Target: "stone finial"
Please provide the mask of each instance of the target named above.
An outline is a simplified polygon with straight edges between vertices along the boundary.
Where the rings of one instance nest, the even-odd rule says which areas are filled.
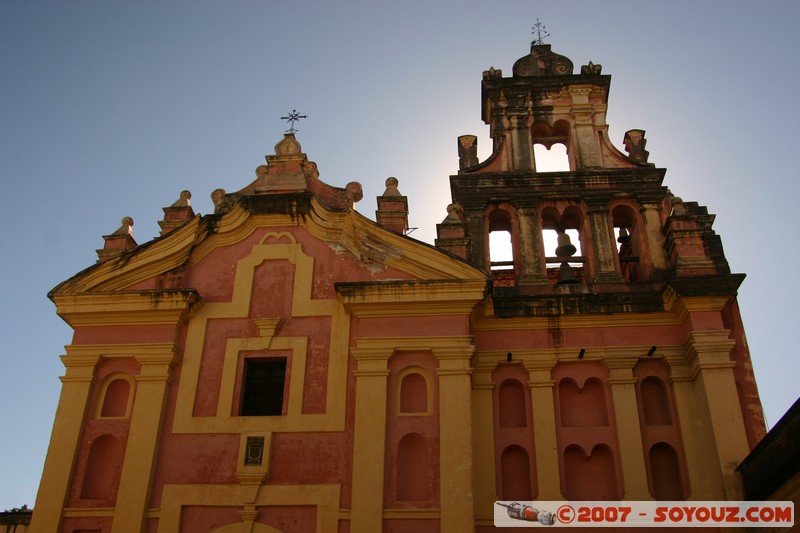
[[[245,187],[233,193],[227,194],[220,189],[211,194],[215,204],[215,214],[224,214],[230,211],[241,198],[264,195],[314,195],[322,204],[335,209],[349,209],[363,197],[362,186],[357,182],[350,182],[344,187],[335,187],[326,183],[320,179],[320,170],[313,161],[309,161],[293,133],[287,132],[275,146],[275,154],[265,156],[266,164],[255,168],[256,179]]]
[[[319,178],[319,171],[316,163],[311,161],[307,161],[302,165],[303,173],[309,178],[315,180]]]
[[[121,219],[121,226],[112,234],[116,235],[121,234],[129,235],[133,238],[133,232],[132,228],[134,224],[132,217],[126,216]]]
[[[452,203],[447,206],[447,212],[448,214],[442,222],[444,224],[460,223],[463,222],[463,208],[458,202]]]
[[[360,201],[363,197],[363,192],[362,185],[358,182],[353,181],[348,183],[345,188],[347,195],[347,199],[351,205]]]
[[[111,234],[102,236],[105,242],[103,249],[96,250],[98,257],[98,262],[102,262],[110,258],[120,254],[124,251],[138,246],[134,239],[132,227],[134,223],[132,217],[127,216],[121,219],[121,226]]]
[[[502,69],[495,69],[494,67],[490,67],[490,68],[482,73],[482,79],[487,80],[502,79]]]
[[[293,133],[286,133],[283,139],[276,144],[274,148],[275,150],[275,154],[284,156],[291,155],[299,155],[303,152],[300,145]]]
[[[687,216],[690,214],[688,210],[684,205],[682,198],[675,196],[670,200],[670,204],[672,208],[671,216]]]
[[[178,199],[171,206],[162,208],[164,212],[164,218],[158,222],[161,229],[160,235],[167,234],[183,224],[188,220],[194,217],[195,214],[191,206],[191,192],[187,190],[182,190]]]
[[[477,136],[473,135],[462,135],[458,137],[458,141],[459,170],[461,170],[474,166],[478,164],[477,148]]]
[[[638,163],[642,164],[646,164],[650,153],[645,149],[646,143],[645,134],[645,130],[634,129],[626,132],[623,142],[629,158]]]
[[[190,201],[192,196],[191,192],[187,190],[182,190],[179,196],[179,199],[174,202],[170,207],[187,207],[191,205]]]
[[[226,196],[226,191],[221,188],[213,190],[210,196],[215,207],[215,213],[217,213],[221,205],[222,199]]]
[[[469,256],[469,240],[466,236],[466,225],[464,219],[464,212],[463,208],[458,202],[448,204],[447,209],[448,215],[441,223],[436,225],[437,233],[437,237],[435,241],[435,246],[465,259]]]
[[[391,196],[402,196],[398,189],[398,182],[397,178],[393,177],[388,177],[385,182],[386,188],[382,196],[386,197]]]
[[[599,75],[602,71],[602,65],[598,64],[594,64],[593,62],[589,61],[590,62],[586,65],[581,66],[581,75],[590,74],[594,74]]]
[[[405,234],[408,229],[408,205],[407,198],[400,193],[398,189],[398,180],[394,177],[390,177],[385,180],[386,189],[383,195],[377,197],[377,202],[376,221],[380,224],[400,234]]]

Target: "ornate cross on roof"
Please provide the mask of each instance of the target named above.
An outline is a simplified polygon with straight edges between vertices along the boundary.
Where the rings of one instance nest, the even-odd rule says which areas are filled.
[[[302,119],[308,118],[307,115],[300,115],[294,108],[291,113],[288,114],[288,116],[281,117],[281,120],[285,120],[290,123],[290,128],[285,133],[293,134],[297,131],[294,127],[294,123]]]
[[[536,39],[533,40],[531,44],[534,45],[541,45],[545,44],[542,40],[550,36],[546,29],[545,25],[541,23],[537,16],[536,22],[532,28],[532,34],[536,35]]]

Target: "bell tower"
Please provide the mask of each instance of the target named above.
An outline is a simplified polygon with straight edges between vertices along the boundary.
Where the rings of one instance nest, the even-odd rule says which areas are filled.
[[[609,139],[606,115],[611,76],[602,74],[602,66],[589,61],[576,75],[571,59],[553,52],[550,45],[534,41],[528,54],[515,61],[510,78],[494,67],[483,72],[481,113],[493,143],[493,153],[484,161],[477,161],[477,136],[459,136],[459,174],[450,177],[453,203],[448,209],[448,216],[438,227],[437,246],[460,255],[492,274],[495,296],[516,301],[506,312],[526,314],[538,306],[528,296],[585,295],[605,294],[604,302],[613,309],[645,308],[657,304],[668,279],[712,276],[725,287],[735,287],[743,277],[730,274],[719,240],[711,228],[714,217],[698,204],[685,204],[662,185],[666,170],[649,163],[644,129],[628,130],[623,139],[624,152],[616,148]],[[538,172],[534,146],[539,144],[548,149],[559,144],[565,147],[569,171]],[[497,234],[503,235],[506,245],[499,253],[493,243]]]
[[[496,417],[474,417],[476,435],[494,434],[493,444],[475,437],[476,465],[494,461],[497,477],[487,475],[479,486],[494,486],[503,499],[633,499],[740,498],[735,466],[764,435],[765,427],[736,296],[744,275],[731,273],[718,235],[711,229],[715,218],[704,206],[675,197],[664,184],[666,170],[649,162],[644,129],[627,130],[618,149],[610,141],[606,116],[611,77],[591,61],[576,72],[572,62],[538,40],[513,66],[510,78],[494,67],[483,72],[481,112],[493,143],[491,156],[479,162],[476,135],[458,137],[459,171],[450,177],[452,201],[437,229],[437,246],[486,271],[490,297],[472,313],[471,322],[476,338],[474,412],[496,413]],[[537,160],[538,146],[562,145],[568,162],[563,170],[550,171]],[[585,484],[588,464],[603,465],[606,484]],[[522,418],[528,409],[525,384],[530,385],[530,420]],[[536,426],[531,438],[517,430]],[[489,514],[491,508],[475,505],[479,513]],[[656,404],[664,408],[657,417],[651,412]],[[477,499],[493,501],[494,491]],[[723,482],[714,486],[704,481],[712,478]]]

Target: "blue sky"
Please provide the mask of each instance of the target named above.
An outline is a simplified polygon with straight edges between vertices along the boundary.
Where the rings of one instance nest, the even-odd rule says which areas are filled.
[[[449,202],[449,175],[457,171],[456,137],[463,134],[478,134],[481,159],[489,154],[488,128],[480,121],[480,73],[492,65],[509,75],[514,61],[528,52],[532,26],[538,16],[545,24],[554,50],[571,58],[577,68],[591,60],[613,76],[608,116],[611,138],[619,148],[626,129],[646,129],[651,162],[668,169],[665,182],[677,196],[709,206],[733,271],[748,274],[738,296],[767,420],[773,425],[798,396],[797,371],[792,351],[800,289],[794,277],[796,208],[790,203],[800,197],[795,128],[800,121],[797,100],[800,3],[789,1],[554,2],[526,1],[295,2],[178,0],[166,2],[4,0],[0,5],[0,177],[5,200],[0,211],[0,364],[0,510],[34,502],[60,389],[61,355],[72,334],[45,295],[52,287],[93,263],[103,235],[116,230],[123,216],[133,216],[139,244],[156,237],[162,210],[189,188],[196,213],[211,213],[210,191],[220,187],[232,192],[248,184],[287,127],[279,118],[295,108],[310,117],[297,125],[299,141],[325,181],[338,187],[356,179],[366,194],[356,209],[374,219],[375,197],[383,192],[386,177],[396,176],[409,200],[412,237],[431,243]]]

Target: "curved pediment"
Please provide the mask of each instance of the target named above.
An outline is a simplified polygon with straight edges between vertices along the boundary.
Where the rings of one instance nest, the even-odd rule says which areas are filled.
[[[485,280],[488,276],[462,259],[429,245],[386,229],[353,210],[329,209],[313,193],[240,197],[227,214],[197,216],[175,231],[126,251],[115,257],[87,268],[54,288],[50,293],[51,298],[56,295],[131,290],[193,288],[191,270],[197,264],[220,249],[232,247],[247,240],[264,228],[292,228],[304,230],[324,243],[326,248],[369,272],[394,271],[402,274],[402,279],[425,280],[467,279]],[[224,260],[235,260],[234,256]]]

